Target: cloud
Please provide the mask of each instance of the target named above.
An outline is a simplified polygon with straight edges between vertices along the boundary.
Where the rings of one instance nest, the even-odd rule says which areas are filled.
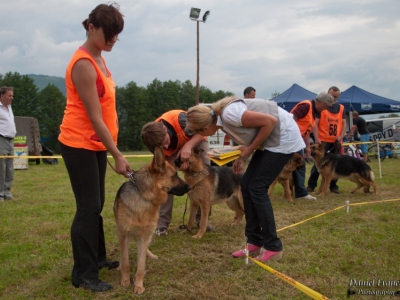
[[[155,0],[119,0],[119,5],[125,17],[125,27],[116,46],[111,53],[103,53],[118,86],[122,86],[132,81],[144,87],[156,78],[162,81],[175,80],[196,82],[196,23],[189,19],[190,7],[202,8],[201,16],[207,9],[211,12],[207,22],[199,24],[200,52],[200,83],[214,91],[225,90],[240,95],[246,86],[255,86],[259,97],[269,98],[274,91],[282,92],[295,83],[317,93],[333,85],[339,86],[342,90],[355,85],[381,96],[400,100],[400,74],[399,70],[400,60],[400,3],[396,0],[367,0],[349,1],[345,0],[305,1],[288,0],[274,1],[252,0],[245,2],[237,0],[204,1],[170,0],[161,1]],[[37,2],[25,0],[16,0],[2,4],[0,37],[3,42],[0,46],[0,73],[14,71],[24,74],[32,73],[59,76],[64,76],[66,66],[72,54],[85,40],[85,33],[81,23],[99,2],[94,0],[44,0]]]

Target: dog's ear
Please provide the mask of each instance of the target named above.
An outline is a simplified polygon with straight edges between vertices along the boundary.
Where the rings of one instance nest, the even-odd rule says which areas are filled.
[[[165,159],[165,155],[163,149],[160,147],[156,147],[154,153],[152,164],[153,169],[158,171],[159,172],[164,173],[165,171],[165,164],[166,160]]]
[[[297,164],[301,164],[303,159],[301,155],[297,153],[294,153],[293,159]]]
[[[323,148],[325,148],[326,143],[322,141],[321,142],[320,147]]]
[[[197,156],[201,155],[204,151],[204,149],[201,149],[195,148],[193,149],[192,150],[193,154],[197,155]]]

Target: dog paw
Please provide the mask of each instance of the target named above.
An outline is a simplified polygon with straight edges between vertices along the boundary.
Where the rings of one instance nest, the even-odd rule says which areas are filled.
[[[122,280],[121,281],[121,285],[122,287],[126,287],[130,286],[130,280],[129,279],[125,280],[126,279]]]
[[[197,235],[192,236],[192,238],[197,239],[198,239],[202,238],[202,235],[196,234]]]
[[[142,294],[145,290],[146,289],[142,286],[144,285],[135,285],[134,288],[134,293],[138,294]]]

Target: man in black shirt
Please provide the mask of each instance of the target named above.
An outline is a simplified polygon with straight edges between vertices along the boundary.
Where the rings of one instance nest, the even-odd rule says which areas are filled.
[[[349,136],[353,136],[356,131],[360,136],[360,142],[362,142],[363,143],[359,146],[363,154],[364,161],[368,161],[368,146],[367,142],[369,142],[370,136],[365,119],[359,116],[359,114],[356,110],[352,112],[353,121],[353,125],[351,129],[350,128]]]

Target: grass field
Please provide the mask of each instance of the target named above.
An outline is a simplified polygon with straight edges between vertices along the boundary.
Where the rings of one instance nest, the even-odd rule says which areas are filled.
[[[145,279],[145,293],[140,296],[133,295],[133,288],[123,288],[119,285],[120,275],[116,270],[101,270],[100,278],[114,285],[112,292],[96,293],[74,288],[71,284],[72,257],[69,232],[75,209],[75,203],[63,160],[59,160],[59,165],[29,165],[28,170],[16,170],[12,192],[15,199],[0,204],[0,299],[136,299],[244,299],[248,300],[269,299],[309,299],[311,298],[252,261],[247,266],[243,259],[233,259],[230,254],[244,243],[244,221],[239,225],[231,225],[233,214],[225,205],[214,206],[210,220],[214,232],[206,233],[201,240],[192,239],[191,234],[182,234],[178,227],[188,221],[188,210],[185,214],[186,196],[175,198],[173,219],[168,237],[154,237],[150,249],[160,260],[147,260],[147,273]],[[386,159],[382,164],[382,178],[380,178],[376,160],[371,163],[379,190],[379,195],[366,195],[361,192],[349,194],[354,184],[345,179],[339,180],[338,184],[342,193],[338,195],[329,193],[315,201],[299,201],[292,205],[280,198],[282,190],[277,184],[272,197],[277,226],[284,246],[284,255],[281,260],[270,263],[270,267],[330,299],[346,299],[350,283],[358,285],[350,289],[356,293],[349,299],[388,299],[394,297],[365,295],[361,293],[400,292],[400,266],[399,262],[400,246],[400,190],[399,179],[400,159]],[[103,213],[109,258],[120,260],[112,208],[116,192],[125,179],[108,168],[106,183],[106,203]],[[134,170],[149,162],[149,158],[128,158]],[[134,241],[130,246],[131,258],[131,270],[134,275],[136,264],[136,249]],[[344,205],[347,200],[351,203],[348,214]],[[312,166],[307,165],[307,174]]]

